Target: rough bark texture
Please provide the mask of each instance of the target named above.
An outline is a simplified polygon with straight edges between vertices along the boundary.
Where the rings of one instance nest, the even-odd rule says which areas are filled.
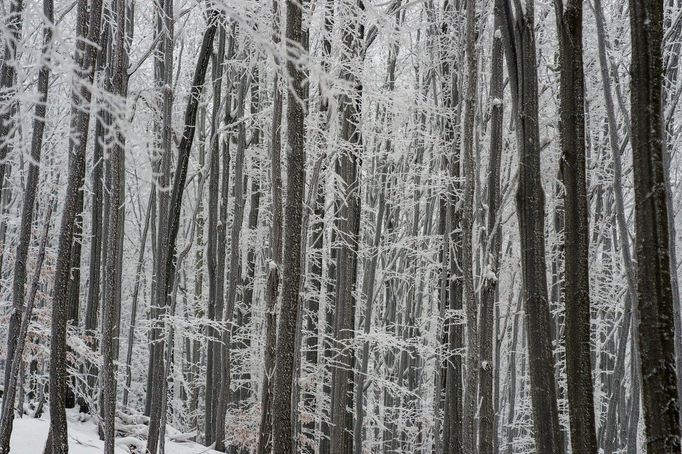
[[[5,42],[3,58],[0,62],[0,197],[2,197],[5,180],[8,169],[7,159],[13,148],[12,142],[16,127],[14,121],[18,108],[18,102],[16,98],[17,78],[16,67],[18,63],[17,56],[17,47],[21,39],[23,23],[22,15],[24,8],[24,0],[8,0],[9,7],[5,10],[7,14],[4,25],[9,33],[9,38]],[[20,327],[17,323],[15,330]]]
[[[217,28],[217,13],[214,9],[209,14],[207,27],[203,37],[197,60],[190,93],[184,116],[184,128],[178,149],[178,156],[170,203],[170,212],[167,234],[161,250],[163,254],[162,261],[164,272],[159,278],[160,282],[158,291],[163,293],[164,307],[170,303],[175,273],[175,261],[176,243],[182,204],[182,196],[184,192],[190,153],[196,128],[196,121],[199,101],[213,46],[213,41]],[[162,403],[160,399],[165,399],[165,395],[159,395],[157,399],[153,399],[151,407],[147,449],[152,454],[156,454],[158,445]],[[162,382],[165,376],[163,363],[165,347],[164,337],[160,337],[159,357],[155,359],[162,362],[155,373],[152,389],[163,389]]]
[[[474,126],[475,122],[478,74],[476,43],[476,0],[466,0],[466,45],[467,83],[465,99],[463,138],[463,155],[464,187],[462,205],[462,260],[460,264],[463,273],[464,293],[466,304],[466,336],[467,340],[466,357],[466,375],[464,409],[463,447],[465,452],[475,453],[477,444],[476,429],[476,421],[478,410],[478,365],[479,361],[478,338],[478,310],[473,272],[474,262],[473,226],[474,222],[474,194],[476,178],[474,156]]]
[[[524,2],[525,8],[518,7],[513,13],[510,0],[505,0],[506,26],[504,30],[508,69],[517,123],[517,141],[519,149],[519,182],[516,197],[520,236],[524,294],[524,304],[528,325],[527,336],[529,352],[529,365],[535,446],[537,452],[561,454],[564,450],[558,418],[557,389],[554,371],[554,357],[552,349],[551,318],[548,300],[545,247],[545,197],[541,182],[540,153],[538,114],[538,88],[534,20],[534,2]]]
[[[494,0],[494,31],[492,47],[490,90],[489,100],[491,112],[490,127],[490,152],[488,164],[487,193],[488,218],[487,218],[484,279],[481,295],[479,326],[480,360],[479,369],[480,416],[478,454],[493,454],[497,437],[495,421],[497,417],[495,413],[496,401],[494,394],[494,369],[501,367],[494,357],[494,344],[497,335],[495,331],[495,306],[501,250],[501,231],[499,210],[501,205],[500,186],[500,170],[503,147],[503,98],[504,94],[503,79],[503,54],[501,29],[503,25],[502,10],[502,0]]]
[[[568,0],[565,5],[562,0],[555,0],[555,11],[557,23],[560,57],[560,132],[562,156],[560,173],[564,189],[564,236],[565,278],[564,291],[566,338],[566,365],[570,426],[570,440],[573,451],[588,454],[597,452],[596,433],[591,366],[590,335],[589,246],[589,215],[587,193],[585,143],[585,119],[582,35],[582,0]]]
[[[359,242],[360,214],[361,206],[359,176],[362,142],[359,120],[361,112],[362,86],[354,68],[350,67],[358,53],[364,30],[358,15],[363,6],[358,0],[349,0],[341,5],[340,11],[343,15],[342,30],[342,53],[345,59],[341,71],[341,78],[349,84],[350,90],[342,95],[339,100],[339,108],[341,115],[341,143],[343,147],[337,162],[337,171],[342,185],[343,197],[339,208],[337,221],[340,246],[337,251],[335,312],[334,317],[334,344],[338,351],[332,375],[330,453],[335,454],[353,454],[353,372],[355,355],[351,344],[355,329],[355,308],[356,304],[354,292],[357,279],[357,253]]]
[[[273,431],[273,453],[278,454],[292,453],[296,451],[296,442],[293,437],[295,421],[292,420],[292,407],[293,371],[297,318],[299,307],[299,289],[301,277],[301,243],[302,207],[305,189],[305,166],[304,93],[305,73],[296,60],[301,50],[302,36],[302,10],[300,5],[292,0],[286,0],[286,42],[296,48],[287,52],[288,57],[286,65],[289,81],[287,108],[287,186],[285,211],[284,248],[284,258],[281,306],[277,333],[275,373],[272,409]]]
[[[125,216],[125,137],[120,122],[125,120],[123,115],[116,128],[109,159],[111,182],[109,201],[108,251],[105,266],[105,296],[102,309],[102,353],[103,361],[101,375],[102,384],[101,403],[104,431],[104,454],[113,454],[115,447],[115,423],[117,388],[116,371],[114,362],[118,360],[118,335],[120,319],[122,272],[122,263]],[[126,37],[127,5],[125,0],[112,0],[111,8],[115,18],[115,23],[113,39],[112,80],[112,94],[122,101],[127,97],[128,73],[128,57]]]
[[[662,88],[663,77],[662,52],[663,22],[663,0],[656,0],[643,2],[631,0],[629,4],[632,46],[631,83],[632,141],[635,190],[635,214],[638,273],[637,288],[640,364],[642,375],[642,399],[645,419],[646,447],[648,452],[680,452],[680,432],[677,383],[674,352],[674,320],[666,193],[663,163],[664,138]]]
[[[267,277],[266,292],[265,337],[264,358],[264,373],[262,385],[261,414],[257,454],[269,453],[272,448],[272,385],[274,380],[275,352],[277,337],[277,326],[276,307],[279,294],[279,271],[282,259],[282,232],[283,228],[282,199],[281,144],[281,125],[282,121],[283,97],[280,71],[276,71],[274,83],[274,87],[270,158],[271,162],[272,223],[271,228],[271,260]],[[279,0],[273,0],[273,13],[274,17],[273,32],[273,40],[276,44],[280,43],[280,17]]]
[[[19,369],[13,370],[14,354],[17,342],[25,342],[19,335],[23,319],[30,318],[30,313],[28,309],[24,310],[25,288],[27,280],[27,262],[32,229],[36,195],[38,188],[41,154],[45,127],[50,70],[49,62],[49,53],[51,48],[54,13],[53,0],[43,0],[43,12],[46,20],[43,26],[43,51],[44,59],[38,75],[38,100],[36,104],[31,145],[31,160],[25,186],[18,243],[15,258],[12,291],[12,300],[13,306],[8,329],[8,342],[6,362],[5,393],[2,403],[7,402],[10,409],[14,401],[14,396],[16,391],[9,386],[10,381],[18,378],[12,375],[19,374]],[[9,452],[9,438],[12,430],[14,415],[14,411],[7,411],[3,409],[0,424],[0,454]],[[21,358],[21,350],[17,355]]]
[[[218,129],[220,121],[220,109],[223,75],[223,62],[225,51],[226,32],[223,24],[219,26],[217,50],[212,62],[213,105],[212,107],[209,192],[208,211],[208,239],[206,252],[209,290],[207,314],[209,319],[213,321],[218,320],[216,311],[218,294],[218,283],[223,281],[218,277],[217,241],[218,221],[218,207],[221,194],[220,189],[220,150],[221,142],[218,136]],[[214,392],[216,388],[214,352],[219,348],[217,340],[218,332],[214,328],[210,327],[206,330],[209,337],[207,344],[206,388],[205,401],[205,434],[204,441],[207,445],[213,442],[213,422],[215,403],[217,403],[217,394],[214,400]]]
[[[94,77],[95,59],[100,36],[102,0],[94,0],[91,6],[87,30],[87,40],[91,45],[85,45],[85,52],[82,57],[76,56],[78,67],[73,77],[68,172],[64,206],[61,220],[52,304],[52,320],[50,354],[50,442],[47,447],[51,449],[52,454],[60,454],[68,452],[68,441],[65,410],[64,410],[67,386],[66,361],[66,329],[69,305],[68,292],[72,262],[71,255],[74,233],[74,226],[78,212],[78,200],[85,171],[85,160],[90,112],[91,93],[89,89]],[[79,22],[84,21],[86,17],[79,17]]]

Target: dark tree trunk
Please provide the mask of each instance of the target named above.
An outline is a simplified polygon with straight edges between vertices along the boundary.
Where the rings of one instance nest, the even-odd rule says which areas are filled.
[[[305,135],[304,122],[305,118],[304,97],[306,78],[304,71],[297,60],[301,57],[302,33],[302,7],[292,0],[286,0],[286,30],[285,34],[287,45],[296,46],[287,50],[286,70],[289,82],[287,109],[287,193],[284,219],[285,225],[284,234],[282,299],[277,333],[275,371],[272,408],[273,433],[273,454],[288,454],[296,451],[296,441],[293,436],[295,423],[292,419],[292,409],[293,371],[297,318],[299,307],[299,290],[301,278],[301,233],[303,201],[305,190]]]
[[[462,270],[466,308],[466,336],[467,340],[466,357],[466,375],[464,409],[463,445],[464,451],[474,453],[477,447],[476,424],[478,409],[478,368],[479,362],[478,339],[478,310],[473,272],[474,263],[473,250],[474,196],[476,178],[474,156],[474,126],[475,122],[478,74],[476,43],[476,0],[467,0],[466,5],[466,44],[467,84],[465,98],[463,138],[463,168],[465,181],[463,190],[461,231],[462,235],[462,260],[458,262]]]
[[[0,62],[0,199],[2,199],[5,180],[9,167],[6,161],[13,149],[13,142],[16,127],[14,118],[18,110],[16,68],[18,64],[17,47],[21,39],[23,23],[24,0],[9,0],[6,21],[4,25],[10,36],[5,41],[5,46],[3,58]],[[2,256],[0,253],[0,269]],[[19,330],[17,323],[15,330]],[[11,358],[8,353],[8,360]]]
[[[494,31],[492,47],[490,89],[489,100],[491,112],[490,128],[490,151],[488,165],[487,190],[487,205],[488,213],[486,233],[485,266],[483,286],[481,291],[480,326],[479,334],[480,338],[479,396],[480,404],[479,442],[478,447],[479,454],[493,454],[497,437],[495,419],[496,399],[494,393],[494,369],[501,367],[494,357],[494,347],[497,336],[495,329],[495,306],[501,251],[501,218],[500,171],[503,147],[503,99],[504,95],[503,76],[503,54],[501,30],[503,26],[502,0],[494,0]]]
[[[17,387],[17,382],[21,373],[22,357],[36,296],[40,282],[40,275],[42,268],[52,214],[56,200],[52,199],[48,204],[43,233],[38,252],[33,279],[30,288],[26,307],[21,309],[25,311],[17,338],[16,348],[12,363],[6,366],[10,371],[10,379],[4,385],[2,412],[2,421],[0,425],[0,453],[6,454],[10,453],[10,442],[14,412],[13,408]],[[50,9],[46,8],[44,10],[49,21],[53,22],[53,11],[52,0],[46,0],[43,5],[49,5]],[[19,389],[23,388],[20,383]]]
[[[552,349],[551,320],[547,288],[545,242],[545,197],[541,182],[539,125],[538,116],[538,87],[533,2],[524,2],[525,7],[513,12],[510,0],[505,1],[506,26],[503,32],[506,47],[507,63],[517,123],[517,139],[519,150],[519,183],[516,196],[517,212],[521,242],[524,301],[528,326],[527,335],[529,354],[529,365],[535,448],[537,452],[562,454],[564,450],[558,416],[557,389],[554,371],[555,360]]]
[[[66,423],[65,404],[67,385],[66,358],[66,333],[69,305],[69,286],[72,263],[71,256],[74,237],[74,226],[78,212],[78,202],[84,177],[90,108],[91,93],[89,87],[93,84],[95,61],[100,34],[102,6],[102,0],[94,0],[91,6],[87,29],[87,42],[92,45],[85,45],[84,56],[76,51],[77,68],[72,80],[72,97],[67,187],[61,221],[54,281],[50,357],[50,433],[48,446],[54,454],[62,454],[68,452],[68,440]],[[79,10],[79,24],[86,21],[87,10]],[[85,33],[86,27],[79,25],[80,29]]]
[[[124,125],[116,124],[114,138],[109,159],[111,175],[111,185],[109,193],[109,216],[107,254],[104,279],[105,293],[102,310],[102,381],[101,406],[104,431],[104,453],[113,454],[115,447],[115,421],[117,389],[116,372],[114,362],[118,360],[118,337],[121,301],[123,241],[125,217],[125,136],[123,130]],[[126,33],[126,22],[128,10],[126,0],[112,0],[111,9],[114,15],[112,74],[112,94],[122,100],[127,97],[128,74],[128,59]]]
[[[560,171],[564,189],[564,229],[565,285],[564,289],[566,340],[566,365],[570,426],[570,440],[573,451],[588,454],[597,452],[596,430],[594,410],[591,366],[590,333],[589,244],[589,212],[587,194],[585,140],[583,53],[582,46],[582,0],[567,0],[566,6],[562,0],[554,0],[558,34],[560,62],[560,132],[562,155]]]
[[[45,16],[45,22],[43,26],[43,51],[44,59],[38,75],[38,94],[39,98],[36,104],[31,145],[31,160],[26,181],[17,249],[15,257],[12,293],[13,308],[8,327],[8,344],[5,365],[6,372],[4,385],[3,405],[6,401],[7,408],[11,409],[14,403],[15,390],[8,385],[12,379],[16,382],[17,376],[12,376],[20,373],[19,369],[11,370],[14,363],[14,353],[18,342],[25,342],[19,337],[19,332],[23,323],[22,316],[24,309],[25,289],[27,280],[27,262],[32,230],[36,195],[38,188],[40,169],[40,163],[46,119],[50,66],[49,54],[51,50],[53,31],[54,11],[53,0],[43,0],[43,12]],[[0,422],[0,453],[9,453],[9,440],[13,424],[14,410],[3,410]],[[26,309],[23,319],[30,318],[30,312]],[[17,355],[21,357],[21,350]]]
[[[158,277],[159,281],[158,290],[162,294],[160,298],[164,303],[163,307],[169,306],[172,294],[175,272],[175,263],[176,242],[182,205],[182,197],[185,187],[190,153],[196,128],[196,121],[199,101],[213,46],[213,41],[218,25],[218,13],[212,8],[208,16],[208,24],[204,33],[196,65],[190,92],[184,116],[184,128],[178,149],[178,157],[169,208],[168,229],[168,235],[162,235],[161,262],[163,266],[163,273]],[[159,441],[159,433],[162,416],[162,401],[166,396],[160,394],[165,376],[164,358],[165,344],[165,336],[159,336],[159,347],[155,358],[157,362],[152,384],[152,389],[157,391],[158,396],[152,400],[148,435],[147,450],[152,454],[156,454]],[[158,325],[159,334],[163,331],[163,327]]]
[[[208,213],[208,237],[206,250],[209,290],[207,314],[209,320],[214,321],[218,320],[217,307],[218,283],[223,281],[218,276],[217,242],[218,220],[218,210],[220,195],[220,149],[221,143],[218,133],[223,74],[223,62],[225,51],[225,25],[219,25],[217,50],[212,62],[212,75],[213,97],[210,144],[210,167]],[[208,339],[207,344],[207,361],[206,378],[204,443],[212,444],[214,431],[213,426],[215,403],[217,403],[217,393],[214,397],[217,384],[215,380],[215,353],[219,347],[217,341],[218,332],[210,326],[207,330]]]
[[[680,452],[680,432],[677,383],[674,352],[674,319],[667,209],[663,156],[665,144],[662,94],[664,70],[662,62],[663,0],[644,2],[630,0],[630,19],[632,44],[631,83],[631,96],[633,165],[635,186],[635,210],[638,276],[637,288],[640,364],[642,375],[642,399],[645,419],[646,447],[648,452]],[[673,264],[672,273],[677,268]]]
[[[362,6],[361,1],[351,0],[342,5],[340,9],[342,20],[342,54],[345,60],[342,65],[340,77],[351,87],[351,91],[342,95],[339,100],[339,109],[341,114],[340,139],[345,146],[337,162],[337,172],[340,178],[343,197],[338,212],[337,225],[340,245],[337,251],[336,276],[335,288],[334,343],[338,351],[332,374],[331,419],[330,445],[332,454],[353,454],[353,387],[353,374],[355,354],[351,344],[354,337],[355,327],[355,310],[356,304],[354,292],[357,282],[357,253],[360,239],[359,235],[361,206],[359,171],[361,166],[362,139],[360,123],[362,96],[362,85],[352,64],[356,62],[364,36],[364,27],[359,16]]]
[[[265,293],[266,303],[265,325],[264,372],[261,401],[261,413],[257,454],[263,454],[270,453],[272,448],[272,399],[273,391],[277,326],[276,307],[279,294],[279,271],[282,260],[282,232],[283,228],[282,201],[281,144],[281,130],[283,103],[283,97],[280,71],[275,72],[271,136],[271,184],[272,200],[271,255]],[[279,0],[273,0],[273,9],[274,21],[273,40],[277,45],[281,41]]]

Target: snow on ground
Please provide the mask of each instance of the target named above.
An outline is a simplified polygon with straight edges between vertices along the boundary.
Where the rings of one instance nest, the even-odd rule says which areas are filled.
[[[42,454],[43,452],[49,429],[49,414],[45,413],[43,417],[37,419],[26,416],[22,418],[15,418],[11,441],[11,454]],[[69,442],[69,454],[102,454],[104,443],[99,440],[95,423],[91,420],[81,421],[76,409],[67,411]],[[175,442],[166,437],[166,454],[216,454],[218,452],[193,442]],[[128,438],[117,438],[116,454],[127,454],[139,452],[143,452],[146,441]],[[132,450],[127,447],[137,444],[143,449]],[[173,429],[169,427],[167,431],[171,433],[178,433]]]

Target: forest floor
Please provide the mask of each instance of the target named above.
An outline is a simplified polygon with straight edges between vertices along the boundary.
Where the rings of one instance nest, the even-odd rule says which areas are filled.
[[[26,416],[22,418],[15,418],[11,441],[11,454],[39,454],[43,452],[49,429],[49,413],[46,412],[41,418],[34,418]],[[83,421],[76,409],[67,411],[69,443],[69,454],[99,454],[103,452],[104,443],[99,439],[96,424],[91,420]],[[166,442],[166,454],[218,454],[214,450],[190,441],[178,442],[172,441],[167,435]],[[128,437],[116,439],[115,454],[135,454],[144,452],[145,441]],[[167,431],[171,434],[178,432],[169,427]]]

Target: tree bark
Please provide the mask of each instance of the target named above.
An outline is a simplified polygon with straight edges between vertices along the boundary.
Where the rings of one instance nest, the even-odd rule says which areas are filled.
[[[306,80],[305,73],[298,60],[301,56],[302,37],[302,7],[292,0],[286,0],[286,28],[287,56],[286,67],[289,83],[287,109],[287,193],[284,218],[284,260],[281,307],[277,333],[275,371],[272,408],[273,434],[273,454],[286,454],[296,452],[296,441],[293,437],[295,421],[291,421],[292,409],[293,370],[296,335],[295,331],[299,306],[299,289],[301,278],[301,243],[302,207],[305,190],[305,127],[304,92]],[[288,45],[296,46],[289,50]]]
[[[50,433],[48,446],[54,454],[63,454],[68,452],[68,441],[65,409],[64,411],[67,385],[66,360],[66,332],[69,304],[68,294],[72,262],[71,254],[74,236],[74,226],[78,212],[78,201],[85,170],[85,160],[90,110],[91,92],[89,88],[92,84],[94,76],[95,60],[100,34],[102,6],[102,0],[93,0],[87,27],[87,41],[90,45],[84,44],[85,48],[84,55],[80,56],[77,49],[75,59],[77,64],[72,83],[72,97],[67,187],[61,221],[54,281],[50,354]],[[85,21],[86,10],[82,9],[78,19],[79,23]]]
[[[564,186],[564,235],[565,281],[564,292],[566,336],[566,366],[570,427],[570,440],[573,451],[589,454],[597,452],[591,364],[590,334],[589,245],[589,212],[587,194],[585,140],[583,53],[582,46],[582,0],[568,0],[565,5],[562,0],[554,0],[558,34],[560,62],[560,132],[562,155],[560,166],[561,179]]]
[[[554,357],[552,349],[551,322],[547,287],[544,225],[545,221],[545,197],[541,182],[539,122],[538,113],[538,87],[534,22],[534,2],[517,2],[516,12],[512,12],[511,0],[506,0],[505,5],[506,26],[503,33],[505,40],[507,63],[517,124],[517,140],[520,154],[519,161],[519,182],[516,198],[521,243],[524,301],[528,326],[527,335],[529,354],[529,365],[535,448],[539,452],[563,453],[562,436],[558,418],[557,389],[554,371]]]
[[[341,115],[341,132],[340,136],[343,147],[337,163],[337,172],[341,180],[343,197],[338,212],[337,225],[340,245],[337,251],[335,312],[334,329],[334,344],[338,350],[336,363],[332,371],[331,430],[330,438],[331,454],[353,454],[353,387],[354,350],[351,344],[355,330],[355,311],[356,303],[354,293],[357,281],[357,255],[360,239],[359,235],[361,206],[359,173],[361,164],[362,136],[360,126],[362,95],[362,85],[355,68],[350,66],[354,61],[364,37],[364,28],[358,15],[363,8],[361,0],[349,0],[341,5],[340,11],[343,15],[342,30],[342,54],[345,60],[342,65],[340,77],[350,85],[350,91],[343,94],[339,100],[339,108]]]
[[[501,253],[501,215],[500,172],[503,147],[503,102],[504,92],[503,79],[502,16],[503,0],[494,0],[494,26],[492,47],[490,89],[489,100],[491,112],[490,129],[490,151],[488,165],[487,188],[487,206],[488,214],[486,230],[486,244],[484,262],[485,266],[480,301],[479,335],[480,357],[479,368],[480,416],[478,454],[494,454],[497,437],[495,419],[496,400],[494,393],[494,370],[501,366],[494,358],[494,347],[497,336],[495,328],[495,303],[497,294]]]
[[[170,212],[167,235],[162,235],[161,262],[165,271],[159,278],[158,292],[162,292],[163,307],[168,306],[171,298],[175,273],[175,260],[176,242],[182,205],[182,196],[184,191],[187,174],[190,153],[195,133],[198,105],[213,46],[213,40],[218,26],[218,13],[212,8],[209,13],[207,27],[204,33],[194,73],[191,89],[184,116],[184,130],[178,148],[178,157],[170,202]],[[152,454],[156,454],[158,446],[162,401],[166,396],[160,396],[152,401],[148,434],[147,450]],[[165,376],[165,368],[162,362],[154,374],[153,389],[159,390],[163,388],[162,382]],[[160,335],[157,361],[164,362],[165,338]],[[163,326],[157,326],[158,331],[162,331]]]
[[[2,199],[6,176],[9,166],[6,161],[13,149],[13,141],[16,127],[14,118],[18,112],[17,87],[17,73],[16,68],[18,64],[17,48],[22,37],[24,0],[10,0],[5,26],[9,34],[9,39],[5,39],[5,47],[2,61],[0,61],[0,105],[3,105],[0,109],[0,199]],[[8,361],[10,357],[8,353]]]
[[[646,440],[647,452],[680,452],[680,431],[677,384],[674,350],[674,319],[667,209],[663,156],[665,144],[662,95],[663,81],[662,47],[663,29],[663,0],[646,2],[630,1],[630,17],[632,48],[631,77],[631,96],[633,165],[635,188],[635,214],[638,274],[637,290],[639,331],[639,344]]]
[[[272,402],[275,361],[275,351],[277,339],[277,320],[276,307],[279,294],[279,271],[282,260],[282,232],[283,228],[282,201],[281,142],[281,130],[283,103],[283,95],[281,85],[281,74],[276,68],[274,83],[271,148],[270,152],[271,170],[272,219],[271,232],[271,260],[268,269],[265,297],[266,301],[264,363],[264,373],[262,385],[261,408],[257,454],[263,454],[270,453],[272,448]],[[281,41],[279,0],[273,0],[272,6],[274,19],[273,28],[273,41],[277,46]]]
[[[14,268],[12,291],[12,300],[13,306],[8,328],[8,337],[7,356],[5,360],[5,386],[3,402],[8,402],[8,408],[13,407],[15,391],[8,385],[12,379],[17,380],[13,375],[20,373],[18,369],[13,371],[10,366],[14,364],[14,352],[20,339],[19,332],[23,323],[22,316],[24,309],[25,290],[27,278],[27,262],[32,230],[36,196],[38,188],[40,172],[40,163],[45,126],[50,72],[50,55],[52,43],[54,15],[54,9],[53,0],[43,0],[43,12],[45,16],[45,21],[43,25],[43,60],[38,77],[38,100],[36,104],[31,145],[31,160],[26,181]],[[0,423],[0,453],[9,453],[9,437],[12,430],[14,415],[14,411],[3,411]],[[30,317],[30,313],[27,309],[23,318]]]

